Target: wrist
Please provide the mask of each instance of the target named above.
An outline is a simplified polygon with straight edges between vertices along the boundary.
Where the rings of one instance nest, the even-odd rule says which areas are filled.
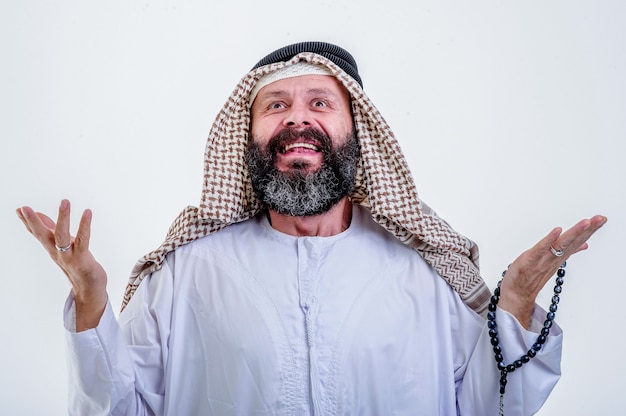
[[[515,293],[509,285],[507,285],[507,279],[503,279],[500,295],[499,307],[514,316],[523,327],[527,330],[529,329],[532,321],[532,316],[535,306],[535,296],[521,296]]]
[[[87,294],[83,293],[80,294],[74,293],[74,297],[76,316],[76,332],[80,332],[97,327],[106,307],[108,300],[108,296],[105,290],[104,292],[91,293]]]

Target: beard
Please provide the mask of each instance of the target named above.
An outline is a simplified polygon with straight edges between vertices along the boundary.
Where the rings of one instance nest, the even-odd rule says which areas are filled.
[[[347,135],[345,143],[333,150],[331,138],[320,131],[311,128],[301,131],[295,131],[291,129],[285,129],[270,139],[265,150],[251,140],[246,152],[246,160],[254,192],[270,210],[290,216],[301,217],[317,215],[327,212],[342,199],[350,194],[354,186],[359,155],[358,142],[353,131]],[[279,150],[297,138],[302,138],[315,142],[323,154],[322,165],[316,171],[311,171],[308,162],[296,159],[290,163],[290,170],[285,172],[279,171],[276,167],[276,156]]]

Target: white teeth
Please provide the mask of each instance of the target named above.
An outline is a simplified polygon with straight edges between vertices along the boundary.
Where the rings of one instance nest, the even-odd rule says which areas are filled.
[[[299,142],[297,143],[293,143],[285,146],[284,149],[285,152],[297,147],[310,149],[315,151],[319,151],[318,150],[317,146],[314,145],[309,143],[303,143]]]

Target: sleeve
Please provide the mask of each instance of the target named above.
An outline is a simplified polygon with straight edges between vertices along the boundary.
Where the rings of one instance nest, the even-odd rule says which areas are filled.
[[[537,355],[521,367],[508,374],[504,402],[504,412],[507,416],[535,414],[542,406],[559,379],[561,373],[560,368],[562,344],[562,330],[556,323],[552,328],[547,340]],[[500,401],[499,387],[500,373],[495,362],[493,348],[485,321],[474,349],[469,355],[466,365],[457,371],[457,411],[459,415],[497,415]],[[535,342],[539,331],[542,327],[546,312],[536,305],[530,330],[525,330],[513,315],[499,308],[496,312],[500,343],[506,363],[511,363],[526,353]]]
[[[66,303],[64,314],[69,388],[68,415],[162,415],[164,404],[165,365],[167,358],[171,309],[172,275],[166,264],[161,270],[145,278],[118,321],[109,302],[97,327],[83,332],[75,332],[75,304],[71,293]]]

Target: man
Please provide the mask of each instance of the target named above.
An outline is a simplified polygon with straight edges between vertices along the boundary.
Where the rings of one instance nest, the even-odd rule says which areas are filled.
[[[57,223],[25,206],[17,210],[20,218],[65,272],[74,287],[66,305],[66,325],[70,355],[70,414],[243,415],[277,415],[498,414],[500,376],[484,314],[490,295],[478,273],[476,247],[436,216],[418,197],[407,166],[388,126],[364,93],[355,61],[341,48],[321,42],[306,42],[284,47],[264,58],[243,78],[216,119],[207,143],[203,196],[199,208],[188,207],[174,223],[162,247],[144,257],[133,270],[119,322],[115,321],[106,293],[106,274],[88,250],[91,211],[84,212],[75,238],[69,234],[69,201],[61,201]],[[539,291],[569,255],[587,248],[587,239],[607,221],[603,216],[583,220],[566,232],[555,229],[511,264],[502,283],[497,312],[499,337],[505,361],[510,363],[528,350],[547,315],[533,303]],[[539,354],[508,377],[503,405],[508,415],[532,414],[541,406],[559,377],[561,330],[554,325]]]

